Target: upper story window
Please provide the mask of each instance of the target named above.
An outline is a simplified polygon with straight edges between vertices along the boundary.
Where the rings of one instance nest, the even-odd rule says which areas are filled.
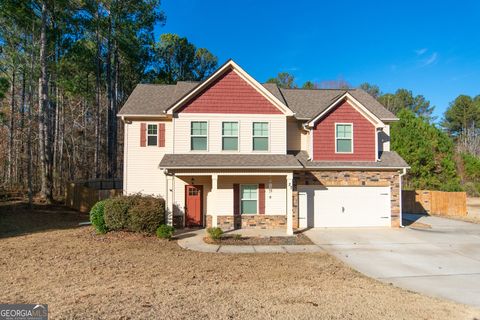
[[[148,124],[147,131],[147,145],[150,146],[155,146],[157,145],[158,137],[158,128],[156,124]]]
[[[192,121],[191,124],[191,150],[207,150],[207,143],[208,137],[207,122],[205,121]]]
[[[238,149],[238,122],[222,122],[222,150],[226,151],[230,151],[232,150],[237,151]]]
[[[340,124],[336,124],[335,127],[336,152],[337,153],[352,153],[353,151],[353,125],[351,124],[346,124],[342,123]]]
[[[255,214],[259,211],[257,210],[258,206],[258,185],[241,185],[240,191],[241,209],[241,214]]]
[[[269,147],[269,133],[268,122],[253,122],[253,150],[256,151],[268,151]]]

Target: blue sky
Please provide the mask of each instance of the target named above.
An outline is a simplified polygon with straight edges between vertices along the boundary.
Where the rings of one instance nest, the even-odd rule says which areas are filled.
[[[480,95],[480,1],[288,1],[256,1],[162,0],[162,7],[167,16],[166,26],[154,29],[157,38],[162,33],[175,33],[186,37],[198,47],[206,47],[219,58],[219,64],[231,57],[261,83],[283,70],[294,74],[299,85],[308,80],[319,82],[325,80],[344,79],[354,86],[367,82],[379,85],[383,92],[392,92],[399,88],[408,88],[415,94],[422,94],[436,106],[435,115],[440,118],[450,102],[459,94]]]

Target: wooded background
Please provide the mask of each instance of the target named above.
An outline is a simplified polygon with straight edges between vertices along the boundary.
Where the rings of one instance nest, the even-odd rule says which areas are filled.
[[[69,181],[104,178],[122,178],[122,128],[115,115],[138,83],[175,83],[179,80],[203,80],[218,66],[217,58],[208,49],[198,48],[186,39],[174,34],[162,34],[158,39],[154,39],[153,26],[166,24],[166,14],[161,10],[160,0],[61,0],[30,1],[1,0],[0,6],[0,127],[0,190],[13,190],[33,197],[37,193],[48,202],[63,195],[65,186]],[[393,93],[382,93],[379,87],[365,83],[361,86],[402,119],[392,126],[392,147],[412,166],[404,182],[407,188],[433,189],[452,191],[465,189],[472,195],[480,195],[480,96],[472,97],[461,95],[452,102],[442,119],[432,119],[433,107],[425,97],[413,94],[410,90],[400,89]],[[352,87],[345,79],[326,80],[318,83],[307,81],[301,87],[307,89]],[[297,88],[294,75],[283,72],[268,80],[282,87]]]
[[[23,1],[3,0],[0,4],[0,104],[0,164],[0,188],[25,192],[32,196],[38,192],[48,201],[63,194],[66,182],[79,179],[120,177],[122,172],[122,129],[115,116],[138,82],[174,83],[178,80],[201,80],[217,66],[217,59],[207,49],[197,48],[186,39],[170,34],[163,34],[157,43],[153,34],[154,25],[165,23],[166,18],[158,0],[119,0],[99,1],[95,0],[77,1],[60,0],[44,1]]]

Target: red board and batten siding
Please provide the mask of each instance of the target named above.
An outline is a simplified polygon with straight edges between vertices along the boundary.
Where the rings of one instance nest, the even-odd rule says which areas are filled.
[[[313,130],[313,161],[376,161],[375,137],[376,131],[375,126],[369,121],[346,101],[345,101],[317,122]],[[336,153],[335,142],[335,123],[353,123],[353,153],[349,154],[342,154]]]
[[[231,70],[220,77],[184,106],[177,112],[190,113],[218,113],[241,114],[282,114],[282,112],[253,87],[239,76],[235,71]]]

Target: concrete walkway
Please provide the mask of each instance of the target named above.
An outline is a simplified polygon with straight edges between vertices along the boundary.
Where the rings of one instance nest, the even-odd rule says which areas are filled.
[[[203,239],[206,235],[204,228],[199,230],[193,230],[182,234],[178,236],[178,243],[182,248],[195,251],[219,253],[236,253],[234,254],[243,253],[297,253],[306,252],[310,253],[317,252],[323,252],[325,251],[316,245],[248,245],[244,246],[234,245],[220,245],[208,244],[203,241]],[[251,236],[252,235],[257,233],[250,231]],[[282,235],[286,234],[283,230]],[[237,233],[244,233],[240,232],[234,232]]]
[[[306,231],[306,235],[315,243],[354,268],[370,277],[407,289],[433,296],[445,298],[480,308],[480,225],[442,218],[425,216],[408,216],[424,224],[430,225],[432,229],[417,229],[413,228],[395,229],[386,228],[346,229],[313,229]]]

